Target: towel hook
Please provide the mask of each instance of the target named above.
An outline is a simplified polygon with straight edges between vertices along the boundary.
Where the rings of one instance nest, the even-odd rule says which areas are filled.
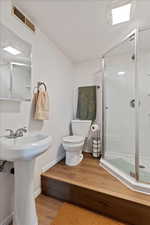
[[[38,83],[37,81],[37,86],[34,87],[33,93],[34,95],[35,91],[36,89],[37,91],[38,92],[41,85],[43,85],[45,89],[45,91],[47,91],[47,87],[45,83],[40,81]]]
[[[37,85],[37,89],[39,90],[40,86],[42,86],[43,85],[45,89],[46,92],[47,89],[46,84],[43,82],[39,81]]]

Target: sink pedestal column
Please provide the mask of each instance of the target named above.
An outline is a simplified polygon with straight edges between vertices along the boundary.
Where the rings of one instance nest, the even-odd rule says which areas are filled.
[[[31,159],[33,160],[19,160],[14,162],[15,172],[15,184],[14,211],[14,220],[13,225],[38,225],[36,212],[34,194],[34,173],[35,159]]]

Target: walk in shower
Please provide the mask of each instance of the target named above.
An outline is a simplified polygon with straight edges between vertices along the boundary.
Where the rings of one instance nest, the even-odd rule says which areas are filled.
[[[144,29],[140,30],[136,29],[128,35],[116,46],[104,54],[103,61],[103,139],[103,150],[101,162],[101,165],[111,173],[131,188],[140,191],[150,194],[150,29]]]

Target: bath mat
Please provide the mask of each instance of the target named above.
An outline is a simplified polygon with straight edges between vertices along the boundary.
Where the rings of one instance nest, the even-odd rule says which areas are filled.
[[[58,214],[54,220],[51,225],[125,225],[125,223],[122,223],[112,219],[90,211],[73,205],[66,203],[64,203]]]

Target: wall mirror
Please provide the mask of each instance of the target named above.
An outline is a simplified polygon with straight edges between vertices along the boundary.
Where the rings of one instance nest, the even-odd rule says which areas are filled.
[[[5,25],[0,24],[0,100],[29,101],[31,100],[31,49],[32,51],[31,45],[23,40],[10,30],[4,26]]]

